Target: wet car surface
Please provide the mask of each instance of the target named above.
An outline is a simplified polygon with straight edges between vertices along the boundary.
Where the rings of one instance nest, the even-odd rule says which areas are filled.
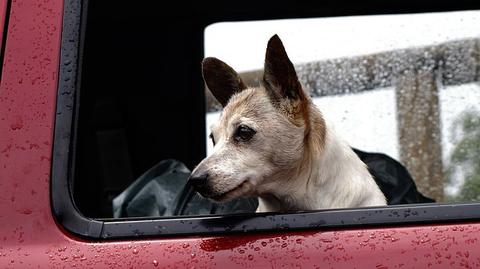
[[[238,232],[230,234],[228,230],[216,235],[199,234],[162,236],[155,235],[120,238],[94,239],[74,234],[63,227],[63,220],[52,213],[51,180],[57,98],[60,65],[68,66],[73,63],[60,62],[60,47],[62,35],[63,1],[28,0],[24,1],[9,1],[8,27],[4,39],[4,55],[0,91],[0,268],[226,268],[352,268],[478,268],[480,264],[480,223],[477,219],[437,222],[381,225],[332,228],[313,228],[301,230],[280,229],[267,232]],[[7,9],[7,1],[3,1],[3,8]],[[397,218],[406,219],[410,216],[402,215]],[[409,214],[423,214],[420,210]]]

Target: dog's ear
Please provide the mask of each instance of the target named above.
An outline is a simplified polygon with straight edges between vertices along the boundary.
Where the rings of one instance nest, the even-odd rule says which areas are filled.
[[[286,98],[290,101],[303,100],[304,94],[293,65],[289,59],[281,40],[278,35],[274,35],[269,41],[267,46],[264,69],[263,83],[272,100],[275,104],[281,103],[282,100]]]
[[[214,96],[220,103],[224,108],[232,95],[241,91],[247,88],[240,77],[237,72],[228,65],[222,61],[216,58],[212,57],[208,57],[203,60],[202,65],[202,72],[204,80],[207,86]]]

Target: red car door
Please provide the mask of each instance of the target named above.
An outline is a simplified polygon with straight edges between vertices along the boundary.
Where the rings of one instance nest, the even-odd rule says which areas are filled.
[[[341,221],[352,222],[356,215],[343,215],[342,210],[325,221],[338,224],[325,228],[319,223],[311,223],[311,227],[292,229],[286,226],[259,232],[226,229],[220,234],[197,233],[193,229],[189,234],[136,236],[116,238],[103,233],[105,238],[91,238],[72,233],[64,227],[67,215],[54,217],[52,212],[51,185],[54,134],[60,66],[72,64],[61,61],[62,19],[72,14],[63,11],[64,5],[70,5],[69,1],[51,0],[11,1],[7,40],[4,54],[0,94],[0,268],[227,268],[425,268],[429,267],[448,268],[457,267],[476,268],[480,266],[480,224],[476,216],[458,220],[451,219],[451,223],[435,223],[436,218],[448,220],[449,213],[458,214],[454,205],[442,208],[444,214],[430,213],[423,207],[408,211],[400,209],[375,209],[364,214],[382,216],[387,224],[373,224],[366,221],[364,225],[342,226]],[[86,234],[101,234],[108,228],[114,231],[115,222],[108,226],[85,225],[79,228]],[[426,217],[424,224],[420,219],[404,224],[398,221],[392,222],[394,218],[407,220],[408,216],[397,213]],[[283,216],[293,224],[309,216],[305,215]],[[7,2],[1,1],[0,14],[5,14]],[[265,221],[275,221],[276,216],[264,216]],[[477,209],[476,204],[462,209]],[[127,225],[135,225],[138,221],[130,221]]]

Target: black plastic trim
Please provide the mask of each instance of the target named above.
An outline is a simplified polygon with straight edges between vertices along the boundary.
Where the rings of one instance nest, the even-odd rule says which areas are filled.
[[[101,238],[108,239],[132,237],[194,235],[277,231],[377,226],[475,221],[480,220],[480,204],[475,203],[453,204],[428,204],[406,205],[385,207],[325,210],[287,214],[275,214],[271,213],[216,216],[205,216],[145,219],[93,219],[83,216],[75,206],[70,186],[74,170],[75,124],[79,106],[79,99],[81,61],[87,1],[75,0],[66,0],[64,7],[60,67],[55,127],[51,187],[53,213],[58,223],[70,233],[87,238],[96,239]],[[397,6],[384,6],[383,9],[375,10],[369,14],[392,13],[396,11],[400,13],[415,12],[458,10],[472,8],[472,3],[457,2],[457,6],[433,6],[430,10],[424,6],[411,5],[410,9]],[[234,12],[226,8],[223,16],[212,15],[204,20],[205,26],[216,21],[226,20],[226,14],[230,14],[229,20],[244,20],[250,18],[245,10]],[[285,11],[274,15],[260,15],[256,13],[249,19],[273,19],[281,16],[302,17],[296,14]],[[336,11],[328,10],[319,15],[350,15],[359,13],[368,14],[357,10],[349,11],[339,14],[336,6]],[[304,17],[314,16],[311,11],[304,11]]]
[[[172,218],[168,219],[143,219],[135,220],[129,219],[105,220],[101,238],[116,238],[167,235],[167,236],[178,235],[216,234],[231,233],[260,232],[291,230],[323,229],[374,226],[393,226],[413,224],[439,223],[480,220],[480,204],[471,203],[469,204],[425,204],[346,209],[323,210],[285,214],[264,213],[228,215],[216,215]]]
[[[75,132],[74,131],[74,120],[79,106],[74,103],[77,99],[80,80],[81,63],[79,55],[82,50],[83,39],[82,34],[86,22],[85,18],[86,12],[87,1],[71,0],[66,0],[64,5],[62,35],[56,111],[52,165],[51,194],[52,209],[56,219],[64,228],[73,233],[82,236],[94,238],[99,238],[102,232],[103,222],[84,217],[75,206],[69,180],[73,174],[73,144]]]
[[[11,8],[11,0],[7,0],[6,5],[5,15],[4,22],[4,27],[3,31],[1,48],[0,53],[0,60],[2,64],[0,66],[0,83],[2,80],[3,69],[4,61],[4,57],[6,49],[9,25],[9,20]]]

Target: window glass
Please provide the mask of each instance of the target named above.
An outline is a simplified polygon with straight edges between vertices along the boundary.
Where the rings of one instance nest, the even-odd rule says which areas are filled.
[[[384,153],[399,161],[406,166],[423,194],[438,201],[474,201],[480,199],[480,88],[479,84],[480,56],[480,11],[462,11],[456,12],[392,15],[359,16],[328,18],[238,22],[227,22],[210,25],[205,31],[205,55],[221,59],[238,71],[249,86],[258,86],[268,39],[276,33],[280,36],[304,86],[327,119],[334,124],[337,132],[347,140],[350,145],[363,151]],[[221,107],[207,91],[207,110],[206,119],[208,154],[212,149],[212,143],[208,140],[209,126],[218,119]]]

